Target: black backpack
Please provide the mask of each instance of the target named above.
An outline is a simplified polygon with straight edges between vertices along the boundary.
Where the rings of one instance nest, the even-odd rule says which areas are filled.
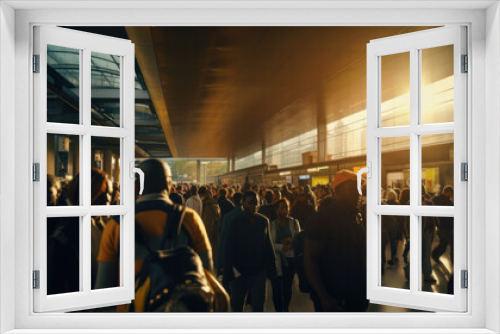
[[[140,312],[205,312],[213,310],[214,293],[207,279],[201,260],[196,252],[187,245],[179,245],[179,237],[185,210],[184,206],[166,204],[157,209],[167,212],[167,220],[162,238],[160,250],[154,251],[149,248],[144,232],[139,224],[135,222],[135,236],[136,242],[145,246],[149,253],[136,277],[135,299],[131,305],[129,311]],[[149,204],[142,208],[139,204],[135,212],[152,209]]]
[[[313,291],[311,286],[307,279],[305,272],[304,265],[304,247],[306,234],[306,230],[303,230],[297,234],[294,239],[293,245],[294,255],[294,259],[296,272],[299,279],[299,288],[301,292],[306,293],[310,293]]]

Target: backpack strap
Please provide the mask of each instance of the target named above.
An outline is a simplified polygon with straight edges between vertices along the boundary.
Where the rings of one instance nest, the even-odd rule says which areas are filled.
[[[173,206],[169,206],[169,209],[167,213],[167,220],[162,239],[161,245],[161,249],[172,249],[176,247],[176,242],[181,230],[183,220],[185,213],[186,208],[187,207],[175,204]]]
[[[146,202],[141,202],[136,204],[135,210],[136,214],[140,212],[152,210],[159,210],[163,211],[167,213],[167,217],[166,228],[168,225],[168,221],[171,217],[173,210],[173,205],[170,205],[162,201],[148,201]],[[143,229],[137,220],[135,220],[135,241],[139,243],[145,247],[151,256],[154,252],[148,245],[146,236]]]
[[[139,243],[145,247],[150,255],[154,253],[153,252],[151,248],[149,246],[146,240],[146,238],[143,230],[137,220],[135,220],[135,241]]]

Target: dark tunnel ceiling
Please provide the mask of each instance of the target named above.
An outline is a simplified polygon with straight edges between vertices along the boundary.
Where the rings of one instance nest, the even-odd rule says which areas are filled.
[[[315,128],[317,122],[316,105],[321,94],[322,83],[333,78],[351,65],[365,66],[366,43],[374,39],[421,30],[428,27],[149,27],[126,27],[130,35],[139,36],[149,34],[156,59],[156,65],[178,157],[228,157],[232,151],[239,156],[261,150],[263,141],[269,146]],[[103,34],[116,35],[111,26],[80,29]],[[335,119],[335,115],[330,114],[325,116],[327,120]],[[149,72],[141,68],[145,78]],[[270,128],[277,121],[281,126]],[[138,46],[142,41],[132,39]],[[360,89],[365,90],[365,84]]]

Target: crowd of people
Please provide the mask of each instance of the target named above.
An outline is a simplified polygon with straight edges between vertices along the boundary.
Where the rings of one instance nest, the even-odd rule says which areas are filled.
[[[143,195],[136,195],[136,218],[135,272],[138,276],[151,253],[162,249],[172,213],[170,207],[182,208],[181,227],[176,243],[188,246],[197,254],[207,275],[217,278],[212,287],[229,300],[225,309],[221,306],[216,311],[240,312],[249,308],[254,312],[265,311],[267,279],[271,281],[274,309],[278,312],[290,311],[294,279],[299,278],[301,291],[309,293],[316,312],[365,312],[369,304],[366,298],[366,232],[364,219],[366,206],[357,190],[356,173],[346,170],[338,171],[331,185],[295,187],[287,185],[277,186],[250,185],[213,185],[173,184],[170,169],[166,163],[157,159],[149,159],[139,164],[145,175]],[[116,217],[92,217],[92,289],[98,289],[119,286],[120,220]],[[49,263],[49,294],[78,291],[78,263],[71,268],[70,249],[78,249],[78,234],[72,221],[53,220],[48,231]],[[92,169],[92,205],[108,205],[119,200],[119,191],[113,186],[104,172]],[[53,176],[48,176],[48,205],[75,205],[78,201],[78,176],[64,190]],[[397,243],[407,238],[408,221],[395,220],[385,224],[383,247],[391,244],[391,258],[386,264],[392,265],[396,258]],[[436,261],[449,245],[453,250],[453,233],[447,230],[452,222],[444,221],[424,223],[424,230],[433,234],[437,223],[440,243],[431,254]],[[387,189],[383,204],[394,205],[409,203],[409,190]],[[449,186],[440,195],[425,199],[429,204],[451,205],[454,191]],[[120,304],[115,311],[131,311],[130,306]],[[66,260],[65,275],[60,275],[58,268]],[[426,278],[431,277],[430,268],[423,262]],[[61,245],[61,233],[66,233],[67,244]],[[193,310],[188,301],[179,310]],[[141,242],[137,241],[137,224],[140,228]],[[407,240],[404,258],[410,248]]]

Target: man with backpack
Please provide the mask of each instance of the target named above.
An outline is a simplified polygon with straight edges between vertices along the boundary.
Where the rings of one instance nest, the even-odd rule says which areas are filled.
[[[157,159],[149,159],[141,163],[139,167],[145,174],[143,195],[137,201],[136,210],[135,275],[139,277],[145,263],[150,263],[152,257],[161,258],[165,251],[165,240],[175,238],[169,247],[188,246],[199,256],[199,260],[193,258],[191,267],[196,269],[196,262],[201,260],[203,268],[209,272],[213,272],[212,249],[204,225],[200,217],[194,210],[184,207],[174,206],[169,197],[171,178],[170,169],[166,163]],[[102,288],[118,286],[119,270],[120,226],[116,220],[110,219],[103,233],[98,259],[99,264],[96,288]],[[125,311],[129,310],[130,305],[119,305],[116,311]],[[169,236],[168,229],[172,224],[175,231]],[[137,307],[138,292],[136,288],[136,301],[132,304]],[[153,292],[157,287],[151,286],[150,288]],[[184,257],[190,251],[183,251]]]

